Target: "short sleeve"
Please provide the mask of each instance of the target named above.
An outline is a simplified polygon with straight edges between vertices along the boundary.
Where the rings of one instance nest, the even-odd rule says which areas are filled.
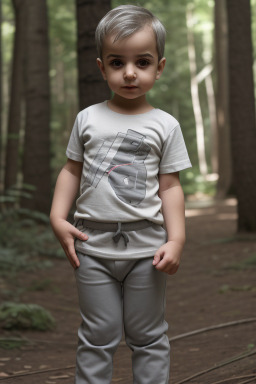
[[[79,124],[79,114],[76,118],[70,137],[66,152],[66,156],[70,159],[76,161],[83,162],[83,156],[84,148],[80,129]]]
[[[179,123],[169,134],[164,143],[162,151],[162,155],[159,168],[159,173],[162,174],[177,172],[187,168],[191,168],[191,163],[188,154],[181,129]]]

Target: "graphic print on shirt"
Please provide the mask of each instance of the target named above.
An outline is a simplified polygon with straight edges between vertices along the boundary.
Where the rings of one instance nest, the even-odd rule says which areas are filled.
[[[119,132],[113,142],[108,141],[104,141],[91,164],[84,185],[96,187],[104,175],[108,175],[108,181],[118,198],[129,205],[136,206],[140,204],[144,199],[146,194],[146,183],[147,171],[144,162],[152,148],[145,141],[146,137],[135,131],[129,129],[126,134],[121,133]]]

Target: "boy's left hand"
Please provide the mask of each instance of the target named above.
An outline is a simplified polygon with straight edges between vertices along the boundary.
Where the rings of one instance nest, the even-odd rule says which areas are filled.
[[[181,254],[183,249],[183,244],[179,243],[175,241],[169,241],[159,248],[155,254],[154,258],[153,263],[157,270],[164,272],[170,275],[175,274],[177,271],[179,267]]]

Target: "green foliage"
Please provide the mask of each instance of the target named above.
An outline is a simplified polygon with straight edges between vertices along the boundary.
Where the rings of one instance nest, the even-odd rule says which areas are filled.
[[[0,197],[0,258],[1,268],[0,275],[5,276],[14,274],[22,270],[34,270],[40,268],[52,267],[52,262],[47,258],[58,257],[56,258],[64,257],[64,253],[57,242],[50,227],[49,217],[43,213],[27,209],[17,208],[20,196],[24,196],[28,198],[33,187],[27,186],[21,190],[15,187],[7,191],[5,195]]]
[[[36,260],[38,259],[32,260],[30,259],[29,255],[24,254],[20,253],[18,249],[13,247],[7,249],[0,247],[0,258],[1,268],[0,275],[3,276],[13,277],[17,273],[21,271],[32,271],[43,268],[48,268],[52,266],[52,263],[48,260]]]
[[[28,210],[28,209],[15,208],[13,209],[8,209],[0,213],[0,246],[8,248],[17,248],[20,253],[28,252],[30,256],[41,254],[42,255],[48,254],[49,255],[54,254],[55,249],[57,244],[49,224],[49,218],[40,212]],[[46,243],[48,249],[46,251]]]
[[[1,349],[10,350],[19,348],[25,345],[31,344],[28,340],[20,338],[6,337],[0,337],[0,347]]]
[[[51,314],[42,307],[35,304],[20,304],[11,302],[7,302],[0,306],[0,323],[2,328],[7,329],[30,329],[44,331],[53,329],[55,325],[55,321]]]
[[[44,279],[42,280],[34,280],[28,288],[27,290],[30,291],[44,291],[50,289],[56,291],[56,288],[55,288],[51,286],[52,282],[50,279]]]
[[[186,170],[180,174],[180,178],[181,182],[184,192],[185,195],[192,195],[196,194],[207,195],[211,197],[215,197],[216,187],[216,181],[212,181],[206,180],[200,175],[198,169],[197,171],[196,167],[191,169]]]

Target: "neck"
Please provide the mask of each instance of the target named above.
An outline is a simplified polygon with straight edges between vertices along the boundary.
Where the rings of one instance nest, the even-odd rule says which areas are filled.
[[[123,98],[120,96],[115,94],[111,100],[108,103],[109,108],[116,112],[124,114],[138,114],[147,112],[153,109],[153,107],[147,102],[146,97],[145,95],[135,99],[127,99]]]

